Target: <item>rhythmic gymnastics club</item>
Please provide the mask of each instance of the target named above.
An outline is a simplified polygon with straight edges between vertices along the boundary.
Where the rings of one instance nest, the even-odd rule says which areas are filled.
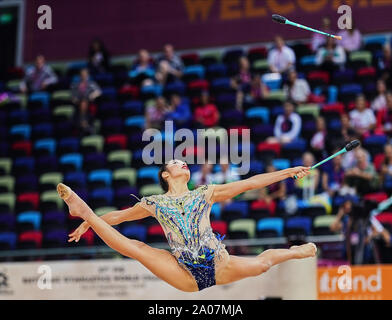
[[[287,24],[300,28],[310,31],[325,35],[329,37],[331,37],[338,40],[342,40],[342,37],[340,36],[333,35],[328,33],[317,30],[300,24],[293,22],[282,16],[277,14],[273,14],[272,17],[273,21],[283,24]]]
[[[332,159],[341,154],[352,150],[360,145],[360,141],[358,140],[354,140],[349,143],[343,148],[341,150],[327,158],[321,161],[310,168],[311,170],[316,168],[326,162]],[[297,179],[297,177],[295,174],[294,179]]]

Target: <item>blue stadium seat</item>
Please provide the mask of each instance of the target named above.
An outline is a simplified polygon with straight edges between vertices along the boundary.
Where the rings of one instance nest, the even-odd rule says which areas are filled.
[[[38,101],[41,102],[43,107],[47,108],[49,107],[50,95],[48,92],[34,92],[30,95],[29,100],[30,101],[34,101],[34,102]]]
[[[33,126],[33,135],[38,138],[51,137],[53,136],[53,124],[51,123],[39,123]]]
[[[314,55],[308,55],[310,56],[305,56],[301,58],[300,63],[303,66],[312,65],[316,65],[316,56]]]
[[[145,127],[145,117],[143,116],[131,116],[133,117],[128,117],[125,121],[125,126],[130,126],[134,127],[134,126],[138,127],[142,129]]]
[[[21,169],[22,167],[29,172],[34,172],[35,164],[35,158],[31,157],[19,157],[15,159],[14,158],[13,166],[13,170],[16,172],[20,171],[20,167]]]
[[[112,174],[111,170],[104,169],[101,169],[97,170],[91,171],[88,177],[88,180],[91,181],[103,181],[107,187],[110,187],[112,182]]]
[[[52,138],[48,138],[44,139],[41,139],[36,141],[35,144],[35,150],[43,150],[41,149],[47,150],[48,153],[52,155],[54,155],[56,152],[56,140]]]
[[[273,230],[275,231],[277,236],[279,237],[283,236],[284,222],[285,221],[281,218],[275,217],[271,218],[263,218],[258,221],[256,226],[256,230],[258,233],[262,231]]]
[[[250,173],[254,175],[255,174],[259,174],[264,172],[264,165],[262,161],[256,160],[251,160],[250,165]]]
[[[9,249],[12,250],[16,248],[17,240],[17,236],[15,233],[11,232],[1,232],[0,235],[0,249]],[[5,248],[4,247],[4,243],[7,247]]]
[[[253,107],[249,109],[245,112],[247,118],[258,118],[262,119],[263,123],[269,123],[269,115],[270,113],[268,108],[264,107]]]
[[[142,179],[149,178],[154,180],[156,182],[154,183],[159,183],[158,175],[159,169],[160,171],[159,167],[155,166],[151,166],[149,167],[145,167],[140,169],[137,173],[137,177],[138,179]]]
[[[175,93],[180,95],[184,95],[186,91],[186,85],[181,81],[176,81],[167,84],[164,89],[164,93],[170,95]]]
[[[82,169],[83,160],[83,156],[81,154],[75,153],[70,153],[72,154],[67,154],[63,155],[60,159],[60,163],[64,165],[67,164],[72,164],[78,172],[79,171]]]
[[[77,184],[82,187],[86,187],[87,180],[86,173],[81,171],[77,172],[70,172],[65,174],[64,179],[65,184],[73,184],[73,183]]]
[[[163,89],[161,85],[157,84],[153,85],[146,85],[141,88],[141,94],[145,96],[153,96],[158,97],[162,95]]]
[[[102,91],[102,97],[108,100],[115,100],[117,96],[117,91],[115,87],[105,87],[101,89]]]
[[[305,231],[306,235],[310,235],[312,228],[312,219],[309,217],[302,217],[298,216],[296,217],[292,217],[288,218],[285,224],[285,227],[287,230],[292,229],[302,229]]]
[[[15,125],[10,128],[10,134],[13,136],[22,136],[24,140],[30,140],[31,134],[31,126],[28,124],[18,124],[20,125]]]
[[[261,77],[262,82],[272,91],[280,89],[282,84],[282,77],[280,73],[265,73],[267,74],[263,74]]]
[[[223,78],[217,78],[211,81],[211,91],[216,93],[219,92],[226,91],[230,91],[231,89],[231,82],[230,78],[226,77],[221,77]]]
[[[127,101],[123,103],[122,108],[125,112],[135,114],[143,114],[143,102],[138,100],[133,100],[131,101]]]
[[[200,65],[191,65],[184,68],[183,75],[186,77],[192,75],[196,76],[197,78],[202,79],[205,77],[205,70],[204,66]]]
[[[12,124],[23,124],[28,123],[29,119],[29,111],[27,110],[14,110],[9,113],[9,122]]]
[[[39,230],[41,225],[41,213],[37,211],[27,211],[20,213],[17,217],[17,222],[20,223],[30,223],[34,226],[34,230]]]
[[[290,161],[287,159],[273,159],[272,162],[273,166],[278,170],[281,170],[286,169],[290,167]]]
[[[107,201],[107,205],[109,205],[113,202],[114,194],[113,190],[110,188],[100,188],[92,191],[90,194],[91,199],[98,198],[103,198]]]
[[[215,63],[210,65],[207,67],[207,77],[216,78],[225,77],[227,74],[227,68],[225,64],[219,63]]]
[[[213,219],[214,220],[220,220],[221,214],[221,207],[219,203],[214,203],[211,208],[210,216],[211,214]]]
[[[135,225],[124,226],[126,227],[121,228],[121,233],[125,236],[129,238],[138,240],[144,242],[146,241],[147,235],[147,228],[145,225],[137,224],[133,224]]]
[[[78,152],[80,147],[80,143],[79,138],[73,137],[67,137],[61,139],[58,144],[58,149],[63,153],[76,153]]]

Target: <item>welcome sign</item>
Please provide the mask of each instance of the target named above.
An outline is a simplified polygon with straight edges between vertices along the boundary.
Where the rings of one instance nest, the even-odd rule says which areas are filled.
[[[88,45],[96,36],[103,40],[113,55],[124,55],[135,54],[141,47],[151,51],[160,51],[164,43],[171,43],[178,49],[187,49],[271,41],[278,33],[289,39],[310,38],[311,34],[307,31],[275,24],[271,19],[271,15],[275,13],[282,15],[293,21],[316,28],[320,27],[322,17],[329,16],[333,23],[332,27],[336,32],[339,16],[338,9],[342,4],[351,6],[355,26],[364,33],[388,31],[392,29],[392,19],[385,18],[385,13],[392,9],[392,0],[216,0],[137,0],[127,1],[116,0],[108,1],[104,0],[86,1],[52,0],[28,0],[26,4],[24,55],[25,61],[32,61],[38,53],[44,54],[48,60],[75,59],[86,58]],[[50,6],[52,15],[52,30],[40,30],[37,25],[39,17],[37,10],[42,5]]]

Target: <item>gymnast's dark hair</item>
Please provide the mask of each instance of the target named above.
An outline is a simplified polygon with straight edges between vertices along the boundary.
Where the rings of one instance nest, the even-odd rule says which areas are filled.
[[[160,185],[165,192],[166,192],[170,189],[169,188],[167,181],[162,177],[162,173],[167,170],[166,169],[167,164],[165,163],[163,163],[158,173],[158,177],[159,179]]]

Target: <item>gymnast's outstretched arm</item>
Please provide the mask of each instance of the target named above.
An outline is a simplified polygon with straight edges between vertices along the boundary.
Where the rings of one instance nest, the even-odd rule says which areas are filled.
[[[151,215],[147,210],[137,204],[129,208],[122,210],[117,210],[109,212],[101,216],[104,221],[110,225],[117,225],[123,222],[128,221],[133,221],[142,219],[147,217]],[[70,242],[74,241],[78,242],[81,236],[88,230],[90,226],[87,221],[84,221],[76,230],[69,235],[70,239],[67,241]]]
[[[227,200],[232,198],[242,193],[247,191],[256,189],[260,189],[277,182],[284,180],[288,178],[292,178],[296,175],[298,178],[302,178],[310,173],[310,167],[306,167],[298,166],[299,167],[290,168],[273,172],[272,173],[258,174],[246,179],[242,180],[214,186],[214,190],[211,197],[211,202],[219,202]]]

